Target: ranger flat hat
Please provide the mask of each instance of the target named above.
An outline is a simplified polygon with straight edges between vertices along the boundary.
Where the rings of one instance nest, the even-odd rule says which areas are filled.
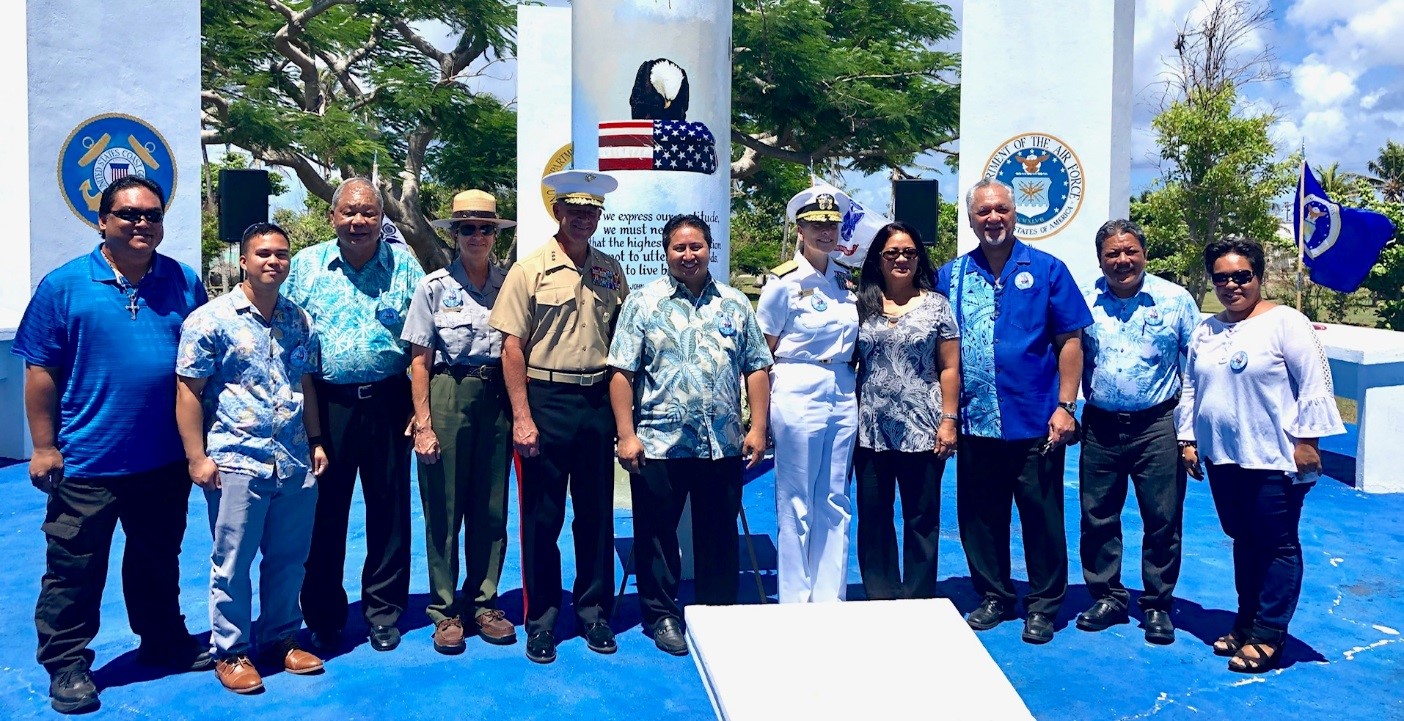
[[[549,174],[542,179],[542,183],[554,191],[554,201],[575,205],[582,205],[604,208],[604,196],[618,187],[617,181],[609,175],[591,170],[568,170]]]
[[[803,189],[788,202],[786,212],[791,221],[829,222],[841,222],[850,207],[849,195],[834,187],[826,184]]]
[[[496,211],[496,199],[490,194],[482,190],[473,189],[457,193],[453,199],[451,217],[429,222],[432,226],[442,228],[451,228],[460,221],[471,220],[487,221],[495,223],[499,228],[508,228],[516,225],[516,221],[499,218]]]

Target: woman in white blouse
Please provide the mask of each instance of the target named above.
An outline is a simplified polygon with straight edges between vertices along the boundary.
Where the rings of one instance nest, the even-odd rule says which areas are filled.
[[[1202,480],[1201,459],[1206,463],[1212,495],[1225,532],[1232,540],[1238,611],[1232,629],[1213,644],[1215,654],[1230,657],[1229,670],[1259,674],[1280,665],[1288,627],[1300,595],[1304,563],[1297,532],[1304,498],[1321,473],[1318,438],[1345,432],[1335,404],[1329,365],[1309,320],[1296,310],[1264,300],[1261,295],[1265,259],[1261,244],[1237,239],[1212,242],[1204,250],[1204,262],[1224,311],[1203,321],[1192,335],[1178,421],[1182,460],[1191,477]]]

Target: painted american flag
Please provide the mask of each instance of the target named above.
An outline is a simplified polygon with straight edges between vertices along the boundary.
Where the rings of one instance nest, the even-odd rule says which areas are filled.
[[[713,135],[704,123],[675,120],[631,120],[599,123],[599,171],[639,170],[664,170],[713,174],[717,169],[716,143]]]

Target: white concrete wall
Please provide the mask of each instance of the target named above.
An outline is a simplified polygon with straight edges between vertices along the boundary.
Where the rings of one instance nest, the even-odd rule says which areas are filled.
[[[558,226],[551,213],[546,188],[539,182],[546,174],[571,168],[571,8],[520,5],[518,9],[517,90],[518,117],[517,160],[518,191],[516,236],[518,258],[523,257],[543,245],[556,231]]]
[[[1096,229],[1109,218],[1125,218],[1129,212],[1133,41],[1135,8],[1132,0],[1072,0],[1040,4],[1035,14],[1025,0],[985,0],[965,4],[962,31],[960,214],[958,245],[962,253],[978,243],[969,227],[964,198],[965,191],[984,176],[1015,172],[1016,202],[1022,211],[1038,206],[1039,188],[1051,184],[1055,195],[1064,181],[1071,192],[1066,203],[1054,202],[1046,220],[1035,224],[1021,212],[1020,236],[1065,261],[1081,284],[1093,281],[1099,274],[1093,242]],[[1054,155],[1036,172],[1028,175],[1009,155],[1030,153]]]

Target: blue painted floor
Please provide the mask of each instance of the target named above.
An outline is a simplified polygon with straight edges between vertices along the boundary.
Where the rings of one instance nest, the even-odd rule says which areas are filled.
[[[1177,644],[1158,648],[1145,643],[1136,621],[1095,635],[1076,630],[1070,622],[1090,602],[1077,563],[1076,449],[1068,455],[1067,511],[1071,585],[1053,643],[1038,648],[1020,642],[1021,622],[1007,623],[979,637],[1039,719],[1393,719],[1404,718],[1404,567],[1404,496],[1365,495],[1336,480],[1324,481],[1308,496],[1301,529],[1306,561],[1305,584],[1284,668],[1257,678],[1232,674],[1206,644],[1225,631],[1234,607],[1230,547],[1218,524],[1206,484],[1191,482],[1186,505],[1184,566],[1174,619],[1181,632]],[[632,582],[615,616],[620,649],[614,656],[594,655],[563,621],[559,661],[543,668],[524,659],[523,644],[497,648],[472,639],[467,654],[447,658],[431,650],[431,628],[422,612],[427,588],[422,539],[416,538],[412,608],[401,621],[405,642],[393,653],[376,653],[353,628],[344,647],[319,677],[297,677],[268,669],[265,693],[243,698],[222,690],[211,673],[160,676],[134,663],[135,638],[126,626],[116,562],[105,592],[102,630],[93,647],[104,707],[92,718],[157,719],[268,717],[349,721],[356,719],[709,719],[713,713],[691,659],[663,655],[641,631]],[[0,576],[0,719],[55,718],[47,700],[47,675],[34,661],[33,607],[43,566],[43,495],[29,486],[22,463],[0,468],[0,496],[8,499],[0,525],[5,554]],[[192,631],[207,631],[208,537],[203,497],[192,493],[182,569],[183,603]],[[958,540],[952,464],[944,481],[940,592],[966,611],[976,603]],[[773,477],[767,472],[746,487],[745,502],[759,547],[765,588],[774,594]],[[520,566],[514,539],[504,575],[505,609],[520,623]],[[1128,588],[1138,589],[1139,519],[1133,510],[1124,516],[1129,562]],[[944,709],[940,698],[913,709],[912,718],[979,716],[971,709]],[[355,535],[352,544],[346,586],[356,596],[363,536]],[[626,556],[632,523],[627,508],[615,513],[620,556]],[[1353,478],[1349,456],[1328,454],[1328,469],[1338,478]],[[1353,436],[1328,441],[1325,448],[1348,455],[1355,445]],[[743,601],[755,602],[757,589],[749,570],[742,582]],[[862,598],[856,561],[850,564],[850,598]],[[1014,576],[1025,577],[1015,526]],[[569,525],[564,539],[567,585],[571,580]],[[778,689],[776,719],[785,718]],[[515,510],[509,532],[516,539]],[[350,614],[359,624],[359,605]]]

